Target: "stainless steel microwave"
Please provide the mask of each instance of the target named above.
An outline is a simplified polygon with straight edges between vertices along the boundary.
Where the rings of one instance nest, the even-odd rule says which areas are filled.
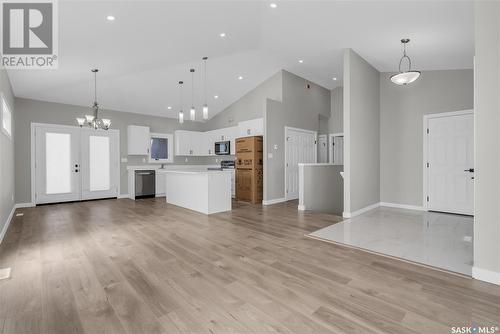
[[[219,142],[215,142],[215,149],[214,151],[216,155],[230,155],[230,141],[221,141]]]

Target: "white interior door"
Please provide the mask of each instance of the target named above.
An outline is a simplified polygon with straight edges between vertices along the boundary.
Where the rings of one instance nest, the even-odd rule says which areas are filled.
[[[86,200],[91,199],[118,197],[119,173],[119,135],[117,131],[107,130],[82,129],[81,136],[82,164],[81,177],[82,175],[82,199]]]
[[[72,201],[81,200],[80,156],[80,133],[79,128],[53,126],[35,127],[35,204]]]
[[[472,113],[443,117],[431,118],[427,119],[427,163],[427,210],[439,211],[472,215],[474,210],[474,118]]]
[[[306,130],[290,128],[285,128],[285,196],[286,200],[298,199],[299,190],[298,188],[299,182],[298,163],[315,163],[317,157],[316,132]]]
[[[327,163],[328,161],[328,155],[327,157],[328,151],[328,138],[326,134],[324,134],[318,136],[318,163]]]

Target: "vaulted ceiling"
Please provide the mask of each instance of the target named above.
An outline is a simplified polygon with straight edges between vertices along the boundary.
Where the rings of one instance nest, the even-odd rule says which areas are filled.
[[[184,80],[184,109],[191,105],[191,82],[189,68],[195,68],[194,92],[195,106],[199,109],[203,102],[202,71],[202,56],[208,56],[208,100],[211,116],[221,111],[267,78],[282,68],[330,89],[342,84],[342,49],[351,47],[380,71],[395,71],[402,53],[400,38],[407,37],[411,39],[408,49],[415,69],[427,70],[473,68],[473,2],[453,1],[276,1],[277,7],[272,9],[267,1],[69,1],[59,0],[59,68],[55,70],[10,70],[8,73],[16,96],[62,103],[89,106],[93,99],[91,68],[98,67],[98,99],[103,108],[176,118],[179,107],[178,80]],[[116,19],[110,22],[105,18],[112,14]]]

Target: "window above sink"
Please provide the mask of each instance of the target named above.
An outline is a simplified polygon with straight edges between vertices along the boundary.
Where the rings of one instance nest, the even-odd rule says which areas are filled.
[[[173,149],[173,135],[171,134],[151,133],[150,136],[149,163],[172,163],[174,154]]]

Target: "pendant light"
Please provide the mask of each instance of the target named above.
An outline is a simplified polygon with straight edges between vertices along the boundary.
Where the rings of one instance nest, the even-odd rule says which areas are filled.
[[[410,42],[410,39],[401,39],[401,43],[403,43],[403,55],[399,63],[399,73],[392,76],[390,78],[392,82],[398,85],[406,85],[413,82],[419,78],[421,74],[421,71],[416,71],[411,69],[411,61],[410,57],[406,53],[406,44]],[[402,71],[401,69],[402,61],[406,58],[408,62],[408,71]]]
[[[184,121],[183,105],[182,90],[183,81],[179,81],[179,87],[180,105],[179,118],[179,122],[181,125]]]
[[[202,111],[203,111],[203,118],[204,120],[208,120],[208,114],[207,95],[207,75],[206,71],[207,67],[207,61],[208,57],[203,57],[202,59],[204,63],[204,103]]]
[[[80,117],[76,118],[78,124],[81,128],[86,123],[90,127],[96,130],[98,129],[109,130],[111,123],[111,119],[100,119],[98,114],[99,110],[99,105],[97,101],[97,77],[98,69],[92,69],[91,72],[94,73],[94,102],[92,106],[93,111],[93,115],[85,115],[85,119]]]
[[[193,121],[195,120],[195,115],[196,113],[194,105],[194,75],[195,69],[190,69],[191,74],[192,92],[192,100],[191,98],[192,105],[190,109],[190,120]]]

